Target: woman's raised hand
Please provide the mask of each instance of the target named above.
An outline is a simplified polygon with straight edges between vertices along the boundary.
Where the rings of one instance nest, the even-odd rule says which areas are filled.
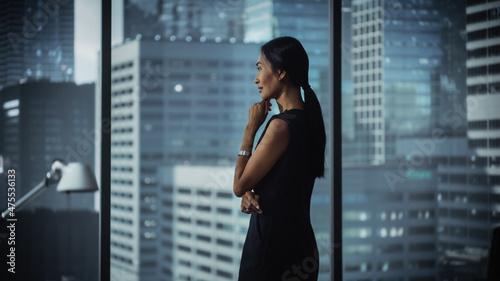
[[[243,213],[250,214],[254,212],[257,213],[261,214],[262,212],[258,203],[259,199],[259,195],[254,194],[252,191],[248,191],[240,198],[242,198],[241,205],[241,210]]]
[[[262,100],[262,101],[254,104],[249,110],[249,117],[248,126],[257,131],[266,119],[268,113],[271,109],[271,102],[268,100]]]

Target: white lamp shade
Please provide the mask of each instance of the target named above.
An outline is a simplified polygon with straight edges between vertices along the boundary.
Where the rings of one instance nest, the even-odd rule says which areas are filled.
[[[90,168],[86,165],[82,163],[73,162],[62,168],[61,178],[57,186],[57,192],[92,192],[98,190],[96,180],[93,173]]]

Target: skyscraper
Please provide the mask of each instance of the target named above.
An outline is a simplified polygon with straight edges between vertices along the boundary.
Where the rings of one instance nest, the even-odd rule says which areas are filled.
[[[352,61],[354,89],[355,127],[356,141],[361,144],[358,163],[379,164],[395,161],[395,142],[397,137],[418,134],[427,134],[435,123],[432,119],[437,108],[432,102],[439,84],[438,76],[441,57],[441,51],[439,45],[441,28],[438,2],[429,1],[411,2],[396,2],[376,0],[353,0],[352,29],[353,38]]]
[[[467,94],[467,87],[466,83],[467,71],[466,60],[467,56],[466,43],[466,17],[465,13],[467,1],[460,1],[446,0],[440,2],[440,14],[442,15],[441,36],[441,42],[440,40],[442,54],[439,72],[436,76],[439,80],[438,94],[434,96],[433,104],[438,108],[434,111],[433,126],[443,128],[448,135],[464,137],[466,134],[467,125],[465,121],[465,116],[461,116],[463,122],[458,123],[450,120],[450,112],[462,114],[465,109],[464,105]]]
[[[447,139],[433,154],[433,160],[435,164],[438,179],[436,197],[437,205],[436,213],[437,219],[437,240],[439,279],[443,279],[460,274],[461,278],[468,279],[482,278],[486,277],[487,261],[491,238],[491,229],[494,224],[500,222],[500,216],[495,210],[495,201],[499,202],[500,197],[489,191],[495,184],[489,184],[489,180],[494,179],[493,175],[490,179],[484,171],[489,169],[487,163],[489,158],[476,155],[475,151],[468,146],[467,138],[462,136]]]
[[[22,1],[3,1],[0,5],[0,21],[4,27],[0,32],[0,87],[15,84],[24,79],[49,79],[54,82],[67,81],[73,81],[74,73],[74,1],[43,1],[39,0],[33,1],[26,0]]]
[[[161,196],[163,202],[173,205],[172,224],[163,223],[163,227],[171,227],[173,234],[173,260],[172,265],[174,280],[236,280],[238,274],[242,247],[248,227],[250,215],[240,212],[240,199],[234,196],[232,189],[232,182],[234,175],[234,167],[192,166],[182,165],[161,169],[161,174],[166,188],[171,188],[173,192],[163,192]]]
[[[343,202],[343,275],[346,280],[436,280],[436,258],[435,225],[436,221],[434,196],[436,176],[430,169],[428,165],[424,165],[414,172],[415,177],[407,179],[403,187],[391,191],[385,179],[382,175],[388,172],[398,173],[398,165],[361,166],[345,167],[343,171],[344,185],[349,187],[344,189]]]
[[[440,222],[439,241],[440,260],[442,261],[441,276],[449,276],[450,272],[458,271],[452,265],[460,265],[460,275],[471,279],[486,275],[486,261],[491,242],[492,228],[500,222],[500,193],[498,189],[500,182],[499,164],[500,150],[500,113],[497,108],[500,103],[499,89],[500,81],[500,54],[497,40],[500,35],[500,3],[492,1],[467,1],[466,13],[467,51],[466,64],[467,68],[466,87],[467,98],[461,102],[453,104],[455,114],[449,118],[456,127],[462,123],[467,123],[467,136],[463,141],[462,149],[456,151],[454,157],[444,161],[439,170],[441,180],[438,197]]]
[[[0,70],[0,89],[8,84],[17,83],[23,76],[24,52],[22,52],[22,45],[20,46],[11,43],[8,36],[10,33],[10,37],[14,39],[22,36],[22,17],[24,13],[24,5],[23,1],[2,1],[0,4]]]
[[[355,142],[354,99],[352,75],[352,32],[351,28],[352,7],[352,0],[342,0],[342,44],[341,48],[342,52],[342,121],[342,139],[343,161],[345,163],[354,163],[357,156],[359,143]]]
[[[368,188],[376,185],[385,186],[392,193],[403,192],[403,199],[391,199],[391,205],[409,199],[409,206],[403,208],[404,261],[402,265],[406,270],[397,277],[403,280],[443,280],[456,277],[470,279],[483,275],[489,238],[491,198],[484,194],[484,189],[493,178],[482,175],[489,160],[486,152],[480,157],[467,147],[465,132],[467,120],[489,106],[470,101],[471,84],[480,84],[469,77],[481,75],[471,70],[471,65],[480,61],[466,61],[466,36],[465,1],[381,1],[353,0],[352,29],[353,42],[352,57],[354,96],[355,145],[349,144],[349,157],[343,159],[350,165],[344,169],[344,197],[350,200],[370,194],[369,190],[359,194],[352,190],[356,177],[371,177],[376,165],[381,169],[378,178],[388,174],[400,175],[399,181],[396,185],[386,176],[386,183],[375,181],[366,184]],[[391,264],[375,269],[374,263],[391,257],[384,254],[370,261],[374,274],[385,271],[384,277],[391,278]],[[360,264],[345,274],[353,277],[369,271],[369,262]],[[346,260],[355,259],[357,246],[347,242],[345,246],[350,248]],[[387,224],[375,221],[370,229],[374,232]],[[351,204],[346,204],[343,212],[353,212]],[[467,49],[475,49],[478,43],[467,43]],[[495,4],[473,1],[491,8]],[[370,212],[374,210],[368,205],[360,211]],[[391,206],[385,205],[377,208],[391,211]],[[469,99],[465,99],[467,91],[466,82],[469,89]],[[473,89],[487,90],[481,85]],[[490,100],[490,107],[499,101]],[[487,55],[478,49],[477,54]],[[348,223],[353,218],[343,218]],[[465,77],[468,69],[469,78]]]
[[[176,0],[171,1],[161,0],[152,1],[134,0],[124,0],[124,40],[143,38],[150,40],[164,38],[171,39],[176,38],[190,42],[191,40],[196,41],[230,40],[241,41],[243,38],[243,1],[210,1]]]

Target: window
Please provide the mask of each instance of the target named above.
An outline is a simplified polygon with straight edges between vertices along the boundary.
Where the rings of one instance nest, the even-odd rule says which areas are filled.
[[[488,12],[484,11],[480,11],[472,14],[468,14],[467,17],[467,24],[470,24],[478,22],[486,21]]]
[[[296,37],[301,41],[309,54],[310,66],[309,82],[321,101],[325,115],[325,124],[330,124],[330,77],[325,62],[329,56],[329,32],[324,23],[328,21],[328,0],[306,1],[298,5],[277,1],[270,2],[274,9],[268,9],[254,1],[243,2],[201,1],[189,4],[182,1],[149,1],[137,0],[118,8],[124,20],[113,22],[113,30],[120,30],[112,49],[112,130],[112,167],[112,202],[123,200],[119,195],[125,189],[134,196],[128,199],[132,207],[136,198],[144,198],[143,193],[156,198],[154,202],[140,202],[138,214],[132,213],[127,219],[134,222],[130,227],[130,233],[136,233],[138,225],[150,232],[158,228],[163,232],[156,237],[159,246],[156,254],[172,253],[168,265],[150,263],[146,273],[136,268],[133,279],[152,278],[170,280],[199,279],[200,273],[206,274],[206,280],[232,280],[239,264],[235,262],[242,249],[241,243],[246,235],[249,216],[242,215],[237,205],[238,200],[227,185],[231,182],[235,162],[234,151],[239,150],[241,129],[246,126],[248,108],[259,99],[254,82],[256,61],[260,45],[280,33]],[[332,177],[328,174],[326,178],[316,181],[311,207],[312,222],[320,247],[321,275],[328,276],[330,271],[328,262],[330,235],[329,194]],[[254,17],[252,13],[277,19],[280,25],[261,21],[253,22],[243,20]],[[111,268],[120,272],[126,265],[122,260],[111,257]],[[367,33],[381,29],[380,23],[374,23],[361,31]],[[135,224],[136,215],[146,221],[157,221],[154,225]],[[141,254],[129,258],[143,263],[146,256]],[[371,11],[364,21],[376,18],[379,12]],[[380,40],[378,36],[370,36],[366,43],[372,44]],[[189,273],[178,271],[178,265],[189,267]],[[197,263],[198,257],[211,260],[206,263]],[[184,244],[194,240],[197,248]],[[270,115],[279,113],[276,105],[273,110]],[[209,249],[202,246],[213,244],[217,245]],[[375,80],[371,72],[368,79]],[[332,127],[327,125],[327,135]],[[121,170],[129,166],[133,170]]]
[[[467,35],[467,37],[469,41],[473,41],[485,39],[487,38],[487,30],[483,30],[485,29],[476,31],[472,32],[469,32]]]
[[[495,96],[500,92],[499,69],[497,58],[500,53],[499,46],[491,40],[500,36],[498,21],[500,2],[484,0],[454,1],[454,8],[441,1],[377,2],[371,4],[381,10],[385,25],[380,29],[364,28],[378,24],[376,18],[366,16],[370,11],[364,0],[343,1],[341,43],[353,46],[353,56],[342,59],[342,73],[340,90],[342,104],[335,108],[342,116],[341,132],[333,135],[342,141],[342,160],[334,163],[342,167],[342,210],[335,210],[342,213],[343,280],[444,280],[453,276],[469,279],[486,278],[487,254],[482,255],[483,260],[468,264],[466,268],[458,266],[460,257],[474,257],[473,251],[488,253],[491,239],[491,228],[500,216],[491,210],[498,207],[497,197],[491,191],[498,176],[488,170],[490,166],[498,167],[500,161],[494,155],[500,146],[499,100]],[[376,54],[368,50],[374,36],[380,38],[380,50]],[[447,141],[433,140],[433,133],[440,131]],[[444,18],[448,19],[449,27],[438,24]],[[399,254],[409,258],[402,261],[393,258]],[[382,54],[384,64],[366,64],[380,60]],[[444,95],[454,95],[453,100],[443,99]],[[375,67],[379,76],[369,75]],[[366,214],[365,220],[360,219],[360,214]],[[351,33],[351,23],[356,32]],[[443,258],[437,263],[436,256]]]
[[[486,120],[482,121],[470,121],[468,124],[468,129],[471,130],[486,130],[487,128],[487,124],[488,124]]]

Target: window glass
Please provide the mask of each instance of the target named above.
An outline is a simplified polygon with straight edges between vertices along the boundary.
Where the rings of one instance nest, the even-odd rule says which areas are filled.
[[[100,133],[96,127],[99,100],[96,99],[96,89],[100,87],[96,82],[100,72],[98,60],[101,33],[100,14],[100,2],[75,0],[59,1],[34,1],[2,1],[0,5],[0,20],[1,24],[0,41],[0,171],[2,178],[0,193],[0,207],[2,212],[8,208],[6,221],[0,222],[0,242],[1,280],[99,280],[99,191],[73,192],[76,187],[96,187],[96,176],[100,161],[98,140]],[[70,170],[84,164],[88,169],[88,180],[94,184],[88,185]],[[126,252],[131,251],[131,247],[115,240],[115,247]],[[113,222],[126,226],[130,221],[113,216]],[[130,195],[127,190],[115,195],[123,199]],[[55,172],[61,173],[60,182]],[[28,202],[23,198],[32,198]]]
[[[262,0],[242,1],[196,1],[172,0],[156,1],[128,0],[122,4],[113,2],[113,38],[117,38],[112,50],[112,103],[111,216],[118,219],[111,222],[111,276],[120,280],[123,275],[133,280],[237,280],[242,248],[250,217],[240,212],[240,199],[234,196],[232,189],[234,168],[251,105],[261,100],[254,81],[260,45],[275,37],[287,35],[299,39],[308,53],[310,62],[309,82],[321,103],[328,135],[330,131],[330,98],[328,1],[274,1]],[[330,204],[331,166],[328,161],[326,177],[316,182],[312,202],[311,218],[320,252],[320,280],[330,280]],[[268,117],[279,112],[275,103]],[[120,244],[126,245],[130,251],[124,251]],[[121,220],[133,222],[125,225]]]
[[[498,63],[490,58],[496,57],[498,46],[488,40],[497,36],[499,25],[496,20],[500,1],[396,1],[344,0],[342,14],[343,60],[342,70],[343,224],[343,275],[345,280],[427,280],[486,279],[488,260],[493,227],[498,223],[498,197],[495,186],[500,131],[498,127],[500,96],[496,90],[498,82]]]

